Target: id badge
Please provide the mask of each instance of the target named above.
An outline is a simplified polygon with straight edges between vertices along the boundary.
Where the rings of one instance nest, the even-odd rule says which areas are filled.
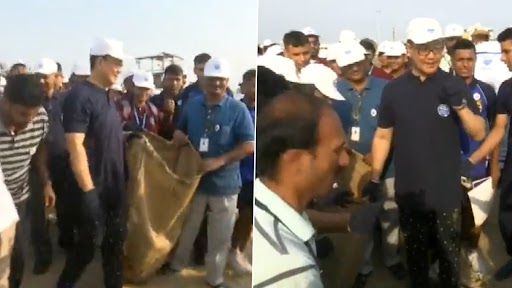
[[[351,141],[358,142],[360,139],[360,127],[352,127],[351,130],[351,138],[350,136]]]
[[[209,144],[209,139],[207,138],[202,138],[200,139],[199,152],[208,152]]]

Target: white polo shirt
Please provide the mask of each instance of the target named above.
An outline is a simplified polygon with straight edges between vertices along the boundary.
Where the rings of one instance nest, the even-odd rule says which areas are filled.
[[[0,170],[0,232],[4,230],[9,227],[12,223],[17,222],[19,218],[16,207],[15,207],[13,199],[4,181],[4,177],[1,167]]]
[[[320,288],[324,287],[321,281],[319,268],[316,261],[316,251],[314,239],[315,231],[305,212],[300,214],[265,186],[260,180],[256,178],[254,185],[255,201],[253,243],[253,288],[269,287]]]

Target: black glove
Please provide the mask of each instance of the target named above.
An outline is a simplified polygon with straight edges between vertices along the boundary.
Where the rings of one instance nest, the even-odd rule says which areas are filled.
[[[450,106],[451,107],[459,107],[465,104],[465,95],[468,95],[469,92],[462,79],[456,78],[454,75],[453,79],[449,79],[444,85],[440,97],[441,102]]]
[[[381,203],[370,203],[355,210],[351,212],[350,217],[349,224],[350,232],[365,235],[371,235],[374,228],[375,223],[379,214],[383,207]]]
[[[81,209],[82,207],[82,216],[89,221],[95,224],[97,224],[102,216],[102,211],[99,197],[99,193],[97,189],[93,187],[93,189],[86,192],[82,192],[81,196],[82,204]]]
[[[461,180],[461,184],[465,189],[470,190],[473,188],[473,180],[471,176],[471,171],[474,166],[474,165],[468,158],[464,158],[461,162],[460,169]]]
[[[137,124],[131,121],[127,121],[129,122],[125,122],[125,124],[123,126],[123,131],[132,132],[142,132],[145,130]]]
[[[369,201],[373,203],[376,202],[377,202],[380,191],[380,183],[374,182],[375,181],[370,181],[363,187],[362,192],[362,197],[364,198],[368,197]]]

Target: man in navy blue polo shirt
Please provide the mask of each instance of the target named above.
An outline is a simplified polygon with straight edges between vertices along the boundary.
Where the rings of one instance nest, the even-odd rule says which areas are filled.
[[[362,191],[368,194],[378,193],[380,178],[385,172],[385,165],[392,148],[395,167],[395,197],[399,210],[399,224],[404,236],[409,275],[410,286],[415,288],[430,287],[429,270],[429,247],[438,255],[440,268],[439,279],[442,287],[459,288],[461,211],[463,196],[463,170],[459,132],[459,126],[474,140],[482,140],[485,136],[485,122],[481,117],[474,99],[469,97],[469,89],[463,80],[443,71],[439,67],[444,49],[442,29],[437,20],[429,18],[416,18],[410,22],[407,30],[408,48],[412,66],[412,70],[389,82],[384,89],[378,113],[378,126],[372,144],[372,165],[371,180]]]
[[[339,115],[343,119],[347,119],[345,125],[349,140],[349,146],[355,151],[365,156],[365,161],[371,164],[371,145],[374,133],[377,127],[377,113],[383,89],[388,81],[369,75],[369,66],[365,56],[365,48],[355,40],[354,42],[344,43],[340,46],[340,55],[337,61],[344,76],[337,84],[339,92],[344,95],[347,101],[341,101],[342,105],[348,105],[348,109],[340,109],[348,115]],[[394,198],[394,170],[392,165],[388,165],[383,175],[385,198],[382,199],[384,208],[379,218],[382,229],[384,260],[386,266],[396,279],[403,279],[406,275],[406,270],[400,259],[398,252],[399,233],[398,226],[398,210]],[[373,270],[371,259],[373,247],[373,243],[369,244],[365,257],[365,262],[361,268],[355,282],[354,287],[365,287],[368,279]]]
[[[95,243],[100,217],[104,216],[105,234],[102,246],[104,284],[106,288],[119,288],[123,287],[122,258],[125,235],[126,209],[127,201],[126,197],[124,167],[124,148],[121,121],[114,102],[108,95],[108,90],[116,81],[121,71],[124,55],[122,42],[111,39],[99,39],[90,50],[91,75],[88,80],[75,84],[66,97],[63,108],[63,119],[67,149],[70,155],[70,163],[75,177],[81,190],[78,194],[78,207],[74,207],[78,213],[77,241],[73,249],[68,255],[57,285],[58,288],[73,287],[94,257]]]
[[[473,74],[477,57],[475,45],[470,40],[464,39],[460,39],[451,45],[451,49],[449,51],[451,68],[455,75],[463,79],[469,87],[470,91],[470,95],[475,101],[478,107],[481,117],[485,119],[488,129],[493,121],[495,116],[496,94],[492,86],[475,78]],[[473,287],[484,286],[486,280],[483,261],[477,250],[480,233],[480,227],[476,227],[470,237],[464,237],[462,253],[468,259],[462,263],[469,263],[469,277],[461,279],[469,287]],[[471,168],[468,172],[471,178],[474,182],[487,177],[490,175],[492,177],[495,189],[499,176],[499,147],[493,151],[489,160],[485,159],[470,165]],[[472,139],[461,127],[460,132],[461,148],[464,162],[475,151],[479,148],[483,141],[477,141]]]
[[[472,163],[476,163],[486,158],[499,144],[505,134],[510,115],[512,115],[512,78],[502,83],[497,94],[496,116],[494,120],[494,124],[492,129],[487,137],[478,150],[473,153],[469,158]],[[500,182],[501,191],[500,195],[499,212],[499,222],[501,235],[506,246],[506,252],[512,258],[512,180],[511,174],[512,164],[512,149],[510,145],[512,144],[509,131],[509,144]],[[497,41],[500,42],[502,53],[502,61],[507,65],[509,70],[512,71],[512,28],[507,28],[498,35]],[[495,275],[496,279],[501,281],[512,276],[512,259],[510,259],[506,264],[499,269]]]
[[[204,175],[190,204],[188,215],[185,221],[171,266],[173,270],[180,271],[187,265],[194,240],[199,230],[206,209],[208,206],[208,241],[206,258],[207,282],[212,287],[225,287],[223,275],[229,249],[231,245],[231,238],[237,212],[237,198],[242,184],[239,169],[239,161],[254,152],[254,127],[248,109],[242,102],[226,95],[230,75],[228,63],[224,60],[218,59],[211,59],[205,64],[204,82],[205,96],[192,98],[184,108],[174,138],[175,143],[185,143],[189,140],[202,157]]]

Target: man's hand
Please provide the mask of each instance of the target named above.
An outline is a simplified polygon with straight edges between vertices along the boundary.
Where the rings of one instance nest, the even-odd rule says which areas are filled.
[[[461,184],[465,189],[470,190],[473,188],[473,180],[471,176],[471,171],[474,166],[474,162],[473,164],[468,158],[464,158],[466,159],[461,160],[460,170],[461,180]]]
[[[167,114],[173,114],[175,110],[175,103],[173,99],[165,99],[162,108],[162,112],[163,112]]]
[[[464,93],[466,92],[461,85],[457,85],[460,83],[456,83],[456,81],[450,79],[444,84],[442,92],[440,95],[441,101],[442,102],[448,105],[457,110],[463,107],[464,104],[463,99]]]
[[[221,157],[217,157],[215,158],[209,158],[203,159],[201,170],[201,171],[205,173],[217,170],[226,164],[223,158]]]
[[[173,140],[176,145],[181,146],[185,145],[189,142],[188,138],[182,131],[178,130],[176,130],[173,135]]]
[[[44,186],[43,190],[45,205],[46,208],[48,209],[52,209],[55,205],[56,197],[54,192],[52,186],[51,182],[49,182]]]
[[[95,187],[87,191],[82,191],[81,216],[91,222],[98,223],[101,217],[101,206],[99,197],[99,193]]]
[[[372,155],[373,154],[369,153],[365,155],[364,154],[363,161],[364,163],[370,166],[372,165]]]

